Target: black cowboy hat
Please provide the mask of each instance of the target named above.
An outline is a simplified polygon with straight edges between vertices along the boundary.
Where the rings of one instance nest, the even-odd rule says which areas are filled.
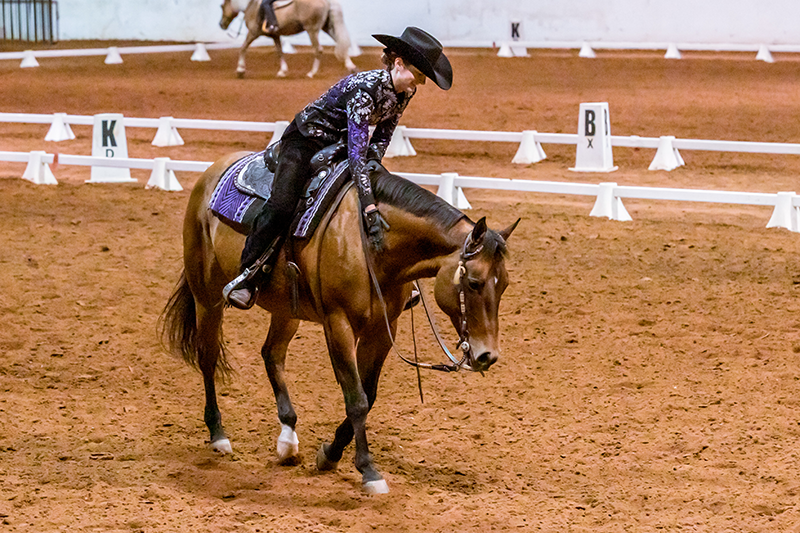
[[[376,34],[372,36],[389,49],[408,61],[427,77],[434,81],[441,89],[448,90],[452,84],[452,68],[450,62],[444,54],[442,44],[430,34],[416,27],[407,27],[399,38],[390,35]]]

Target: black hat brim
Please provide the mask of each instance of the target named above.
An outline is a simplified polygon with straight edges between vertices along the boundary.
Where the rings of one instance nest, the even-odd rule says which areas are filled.
[[[449,90],[452,85],[452,68],[450,63],[444,53],[441,53],[435,65],[431,64],[424,55],[417,51],[414,47],[397,37],[389,35],[380,34],[376,34],[372,36],[388,48],[409,61],[416,68],[443,90]]]

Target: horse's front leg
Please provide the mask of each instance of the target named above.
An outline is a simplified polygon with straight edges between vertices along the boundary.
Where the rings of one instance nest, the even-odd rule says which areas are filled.
[[[288,66],[284,58],[280,36],[274,36],[273,39],[276,48],[276,52],[278,56],[280,67],[277,76],[282,78],[287,76],[288,70]]]
[[[245,58],[246,51],[251,44],[259,36],[251,31],[249,31],[241,48],[239,53],[236,74],[238,78],[243,78],[245,74],[246,69]]]
[[[314,59],[312,69],[307,73],[307,77],[312,78],[318,73],[320,67],[321,61],[321,56],[323,51],[319,41],[318,33],[313,31],[308,31],[308,33],[311,43],[312,50],[314,54]]]
[[[261,353],[276,400],[278,415],[281,425],[281,432],[277,442],[277,449],[278,463],[282,465],[296,465],[300,463],[299,444],[295,430],[296,428],[297,416],[291,402],[284,377],[286,355],[289,344],[298,328],[299,321],[294,319],[273,314],[271,318],[270,327],[267,338],[262,348]]]
[[[366,396],[367,402],[367,412],[371,409],[376,399],[377,389],[380,374],[382,367],[391,345],[391,338],[386,334],[382,324],[376,328],[377,333],[362,337],[359,341],[357,355],[357,371],[360,377],[361,388]],[[353,421],[348,410],[348,418],[343,421],[336,430],[335,437],[331,444],[323,444],[320,448],[317,455],[317,465],[320,470],[335,470],[346,446],[351,442],[355,433],[356,439],[356,465],[363,474],[364,489],[368,492],[376,494],[388,492],[388,486],[374,467],[367,449],[366,454],[372,471],[377,477],[373,479],[368,479],[367,471],[359,468],[359,441]],[[366,415],[364,415],[364,440],[366,445]],[[396,319],[391,325],[393,336],[396,331]]]

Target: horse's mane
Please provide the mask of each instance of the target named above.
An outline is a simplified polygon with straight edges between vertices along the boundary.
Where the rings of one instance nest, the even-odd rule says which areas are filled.
[[[446,230],[450,229],[466,215],[429,191],[406,179],[387,172],[382,172],[373,177],[372,183],[376,199],[382,203],[386,203],[420,217],[434,220]]]

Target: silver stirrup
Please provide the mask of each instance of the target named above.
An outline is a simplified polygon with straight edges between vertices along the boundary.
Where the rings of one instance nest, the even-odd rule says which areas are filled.
[[[252,269],[245,269],[242,273],[231,281],[223,288],[222,295],[227,304],[242,309],[242,307],[231,302],[230,297],[231,292],[240,288],[244,288],[245,283],[252,275]],[[249,309],[254,305],[258,292],[254,287],[251,291],[251,298],[244,309]]]

